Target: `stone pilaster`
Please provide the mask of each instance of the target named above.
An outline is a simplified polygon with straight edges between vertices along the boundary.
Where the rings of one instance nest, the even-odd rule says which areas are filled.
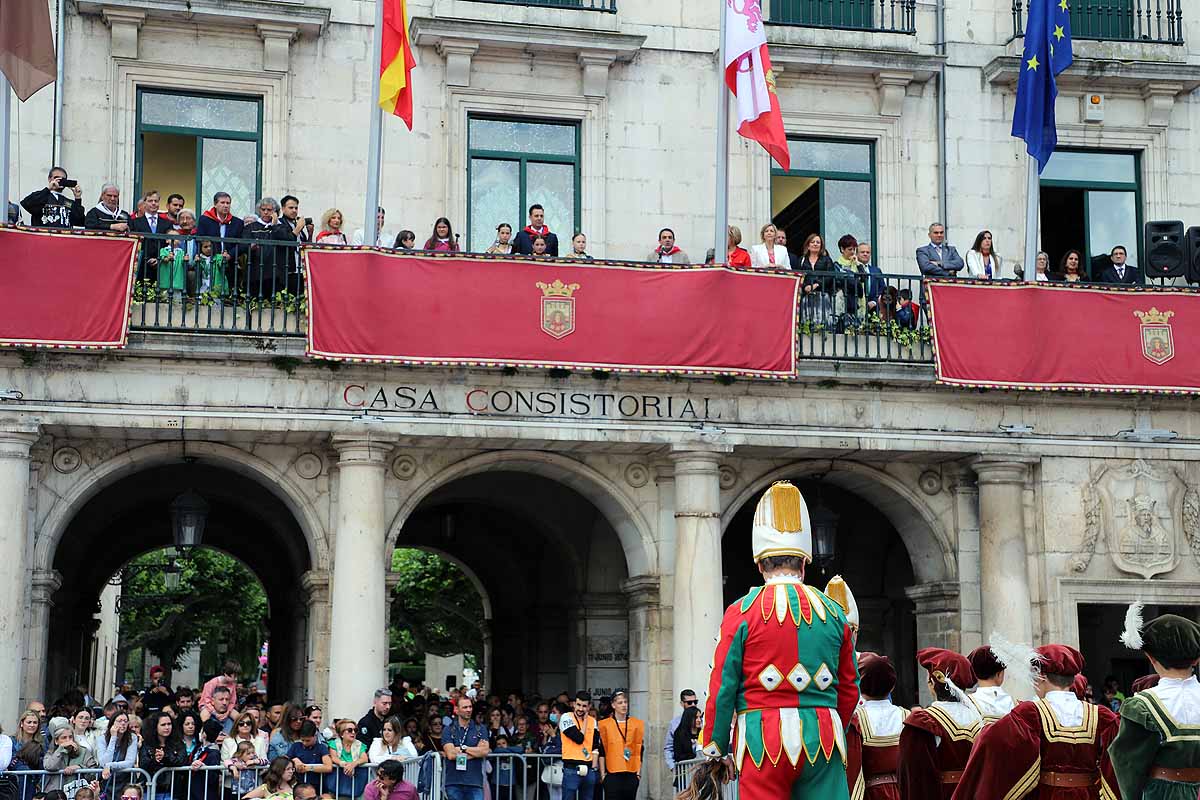
[[[29,492],[31,484],[31,448],[39,437],[36,427],[7,426],[0,429],[0,514],[0,687],[7,687],[0,695],[0,720],[15,720],[20,710],[19,688],[25,687],[23,655],[27,622],[24,618],[25,598],[29,588],[30,575],[27,567],[29,555]]]
[[[982,636],[986,640],[994,632],[1000,633],[1010,641],[1032,643],[1032,615],[1024,516],[1024,489],[1029,470],[1029,462],[1018,458],[986,457],[973,462],[972,467],[978,477],[980,545],[979,558]]]

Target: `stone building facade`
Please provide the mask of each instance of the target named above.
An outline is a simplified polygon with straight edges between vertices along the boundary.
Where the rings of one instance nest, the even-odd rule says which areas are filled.
[[[721,608],[754,582],[746,514],[772,480],[796,479],[840,542],[821,570],[846,574],[864,610],[862,647],[896,654],[904,692],[916,699],[915,647],[974,648],[993,630],[1019,641],[1078,643],[1089,655],[1092,681],[1141,668],[1114,644],[1122,604],[1138,599],[1195,615],[1200,595],[1200,471],[1195,403],[1185,398],[951,390],[935,386],[929,364],[806,358],[798,381],[785,383],[395,368],[307,363],[299,338],[138,330],[120,354],[0,352],[0,687],[0,720],[15,720],[20,704],[80,680],[95,642],[94,608],[107,578],[133,555],[170,543],[166,504],[187,487],[213,504],[205,541],[242,559],[264,583],[271,605],[272,674],[281,693],[322,703],[335,715],[360,715],[385,676],[390,548],[416,546],[459,562],[480,591],[491,630],[484,667],[490,685],[544,691],[625,686],[660,743],[682,687],[702,689]],[[425,232],[442,213],[461,225],[465,245],[481,250],[495,222],[516,222],[525,203],[545,201],[555,231],[584,230],[596,257],[643,258],[664,224],[695,257],[711,244],[717,4],[573,2],[557,8],[478,0],[413,0],[408,4],[418,62],[414,132],[389,121],[384,142],[385,229]],[[66,6],[62,139],[55,153],[50,90],[41,92],[16,115],[14,182],[25,191],[41,185],[52,156],[84,184],[89,204],[104,180],[120,184],[127,205],[139,190],[179,191],[201,208],[211,188],[237,189],[239,196],[298,194],[306,216],[339,205],[353,228],[362,225],[373,4],[355,1],[81,0]],[[877,3],[870,25],[816,26],[783,0],[766,9],[779,90],[797,167],[777,175],[759,147],[733,139],[730,216],[750,237],[773,217],[794,236],[809,229],[870,239],[884,271],[909,274],[929,221],[944,216],[960,249],[987,226],[1004,256],[1023,251],[1024,150],[1008,135],[1021,42],[1008,1],[974,0],[945,10],[924,0]],[[1180,28],[1101,30],[1076,42],[1077,66],[1065,75],[1058,112],[1063,158],[1043,183],[1045,248],[1136,246],[1138,222],[1165,218],[1200,223],[1200,201],[1188,188],[1200,172],[1200,46],[1183,36],[1200,18],[1172,0]],[[668,797],[659,759],[651,758],[650,797]]]

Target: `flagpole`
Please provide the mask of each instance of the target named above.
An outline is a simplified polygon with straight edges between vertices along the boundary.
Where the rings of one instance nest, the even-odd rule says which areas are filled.
[[[1023,275],[1023,281],[1036,281],[1036,262],[1038,250],[1039,209],[1040,197],[1040,178],[1038,161],[1032,156],[1027,154],[1027,195],[1025,247],[1025,265]]]
[[[718,100],[717,121],[716,199],[714,229],[714,263],[724,263],[728,257],[728,189],[729,141],[729,92],[725,82],[726,46],[726,0],[719,0],[719,32],[717,96]]]
[[[0,222],[8,223],[10,188],[10,164],[11,88],[8,78],[0,71],[0,138],[0,183],[0,197],[3,208]]]
[[[375,21],[373,31],[373,58],[371,62],[371,91],[369,98],[371,111],[367,170],[368,168],[364,231],[364,245],[375,246],[379,233],[377,226],[377,210],[379,205],[382,129],[383,117],[382,108],[379,102],[382,48],[383,9],[385,0],[375,0]]]

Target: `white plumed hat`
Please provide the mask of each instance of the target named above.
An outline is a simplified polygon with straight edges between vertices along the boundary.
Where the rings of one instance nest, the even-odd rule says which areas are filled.
[[[791,482],[781,481],[773,484],[760,499],[755,511],[752,535],[753,556],[756,563],[766,557],[781,556],[798,556],[811,563],[812,557],[812,536],[809,512],[800,491]]]

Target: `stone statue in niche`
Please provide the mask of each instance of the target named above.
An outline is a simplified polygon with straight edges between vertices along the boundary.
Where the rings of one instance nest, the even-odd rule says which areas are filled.
[[[1194,498],[1195,490],[1189,490],[1178,473],[1139,459],[1122,465],[1109,464],[1094,472],[1083,492],[1085,531],[1083,551],[1071,560],[1072,571],[1083,572],[1089,564],[1097,541],[1103,534],[1111,560],[1118,569],[1148,579],[1177,568],[1179,560],[1177,530],[1187,526],[1179,521],[1179,515],[1188,516],[1187,500]],[[1193,531],[1185,531],[1192,543]]]

